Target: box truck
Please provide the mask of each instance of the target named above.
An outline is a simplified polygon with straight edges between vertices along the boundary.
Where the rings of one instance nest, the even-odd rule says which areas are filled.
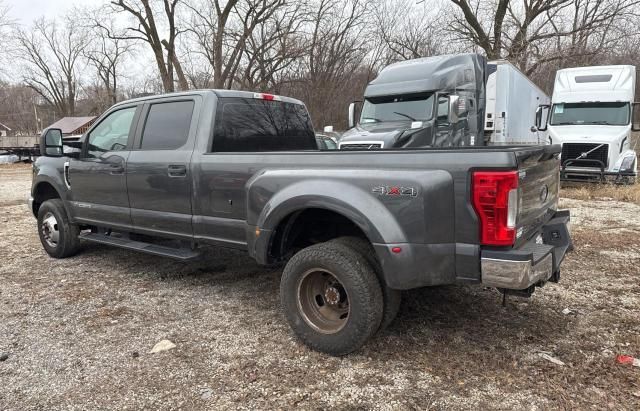
[[[617,65],[570,68],[557,71],[550,106],[540,105],[536,119],[538,129],[547,130],[550,141],[554,144],[562,144],[561,161],[561,179],[575,181],[611,181],[621,183],[635,183],[637,174],[637,156],[631,143],[631,131],[639,131],[632,123],[636,74],[635,66],[628,65]]]
[[[546,135],[541,135],[533,129],[537,105],[549,103],[548,97],[511,64],[501,61],[487,63],[484,57],[474,54],[460,54],[429,57],[400,62],[385,67],[374,80],[367,85],[364,95],[364,101],[352,103],[349,108],[349,129],[340,139],[339,148],[343,150],[416,148],[425,147],[448,147],[474,145],[513,144],[532,144],[547,143]],[[362,103],[360,117],[356,122],[356,106]]]

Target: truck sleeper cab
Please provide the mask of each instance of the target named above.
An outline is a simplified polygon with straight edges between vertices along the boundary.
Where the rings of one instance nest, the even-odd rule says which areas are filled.
[[[569,181],[592,181],[599,182],[612,181],[618,183],[635,183],[637,176],[637,156],[631,144],[631,132],[640,130],[633,123],[633,114],[636,73],[634,66],[595,66],[563,69],[557,71],[551,105],[540,105],[537,117],[537,125],[542,130],[547,130],[550,142],[562,145],[561,164],[561,179]]]
[[[567,228],[569,213],[557,210],[559,147],[497,147],[383,151],[319,151],[307,110],[301,102],[284,96],[224,90],[205,90],[142,98],[117,104],[98,119],[79,142],[73,144],[75,152],[64,151],[60,130],[48,129],[41,138],[42,157],[35,161],[31,203],[43,247],[51,257],[64,258],[79,251],[80,239],[183,260],[196,258],[211,244],[244,250],[260,264],[286,262],[281,281],[281,302],[289,324],[300,339],[314,349],[340,356],[360,348],[369,337],[392,322],[400,305],[401,289],[461,282],[484,284],[530,296],[535,287],[559,278],[560,265],[571,244]]]

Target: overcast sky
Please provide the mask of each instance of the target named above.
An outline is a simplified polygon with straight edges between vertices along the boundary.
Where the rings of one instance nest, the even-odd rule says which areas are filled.
[[[57,16],[63,14],[65,10],[70,8],[77,4],[102,4],[103,0],[5,0],[5,3],[10,7],[12,17],[18,20],[23,24],[27,24],[36,18],[43,16]]]

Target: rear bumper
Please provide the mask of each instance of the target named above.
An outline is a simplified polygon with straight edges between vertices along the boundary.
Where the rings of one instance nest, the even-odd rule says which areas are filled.
[[[551,220],[543,226],[542,231],[522,246],[509,250],[481,250],[481,262],[482,284],[488,286],[511,290],[526,290],[550,280],[559,281],[560,266],[566,254],[573,248],[568,228],[570,217],[568,209],[557,212]]]

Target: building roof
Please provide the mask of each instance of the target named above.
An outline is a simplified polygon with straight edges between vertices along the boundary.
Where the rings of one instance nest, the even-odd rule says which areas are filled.
[[[49,126],[48,128],[57,128],[61,130],[63,134],[72,134],[78,129],[91,123],[96,117],[94,116],[89,116],[87,117],[65,117],[57,121]]]
[[[0,124],[0,128],[2,128],[6,130],[7,131],[12,131],[12,129],[5,125],[1,123]]]

